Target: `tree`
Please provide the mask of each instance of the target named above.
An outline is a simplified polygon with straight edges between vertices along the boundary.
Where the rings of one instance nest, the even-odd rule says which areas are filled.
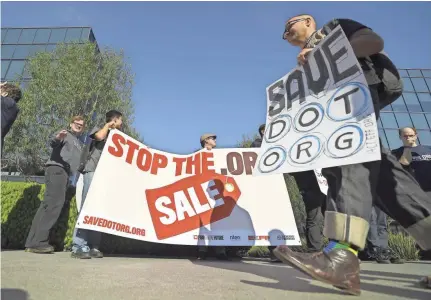
[[[12,129],[5,146],[5,155],[10,165],[15,166],[20,173],[27,174],[34,174],[42,170],[50,151],[48,144],[49,137],[56,131],[68,127],[71,117],[75,115],[83,115],[87,124],[87,130],[91,130],[94,125],[103,123],[105,113],[113,108],[122,112],[124,116],[124,131],[131,136],[139,140],[139,136],[132,126],[134,111],[134,107],[131,99],[134,76],[129,65],[125,61],[123,51],[117,52],[109,48],[99,51],[96,44],[88,42],[84,44],[59,44],[54,52],[41,52],[30,58],[25,70],[32,78],[19,103],[20,113]]]

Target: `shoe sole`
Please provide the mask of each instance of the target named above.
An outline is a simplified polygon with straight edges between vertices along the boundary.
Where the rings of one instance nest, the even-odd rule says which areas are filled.
[[[91,256],[87,256],[83,257],[75,255],[72,253],[71,256],[72,258],[79,259],[91,259],[92,257]]]
[[[274,255],[278,258],[283,262],[290,265],[300,272],[309,276],[313,278],[314,279],[327,284],[335,287],[347,293],[352,295],[359,296],[361,293],[361,291],[352,289],[349,287],[345,286],[341,286],[335,285],[327,280],[315,275],[316,274],[310,274],[307,269],[304,268],[294,260],[292,261],[289,260],[284,257],[283,254],[276,249],[273,250]]]
[[[25,249],[25,252],[29,253],[40,254],[51,254],[55,252],[53,251],[38,251]]]

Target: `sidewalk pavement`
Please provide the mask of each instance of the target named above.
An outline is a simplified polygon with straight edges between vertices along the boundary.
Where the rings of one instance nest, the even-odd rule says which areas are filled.
[[[27,253],[23,251],[1,251],[1,276],[2,300],[90,300],[182,299],[259,299],[308,299],[345,299],[346,295],[334,288],[311,279],[287,265],[260,260],[245,259],[241,261],[224,262],[216,261],[197,261],[193,259],[186,259],[127,257],[112,256],[101,259],[81,260],[70,258],[70,253],[62,252],[49,255]],[[347,296],[351,299],[416,299],[420,300],[431,299],[431,291],[418,287],[417,282],[421,276],[431,274],[431,262],[413,262],[400,265],[386,265],[368,262],[363,262],[361,266],[362,270],[362,293],[361,297]]]

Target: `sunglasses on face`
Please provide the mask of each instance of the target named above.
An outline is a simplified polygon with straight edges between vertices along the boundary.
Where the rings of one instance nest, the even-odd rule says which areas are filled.
[[[308,19],[310,18],[299,18],[301,19],[297,19],[289,22],[285,25],[285,30],[282,37],[284,41],[285,39],[286,41],[286,39],[290,32],[289,31],[291,28],[295,23],[303,21]]]

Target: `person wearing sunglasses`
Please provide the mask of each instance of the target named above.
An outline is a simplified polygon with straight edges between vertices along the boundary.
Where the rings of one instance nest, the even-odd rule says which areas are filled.
[[[431,146],[427,145],[418,145],[417,142],[418,137],[417,130],[413,127],[405,127],[400,129],[399,130],[399,136],[402,141],[403,145],[402,147],[393,150],[392,152],[397,158],[403,167],[413,175],[421,187],[429,196],[431,199],[431,181],[429,177],[429,173],[431,170]]]
[[[322,173],[328,182],[327,204],[324,221],[324,234],[330,241],[323,251],[313,254],[293,252],[287,245],[278,246],[273,253],[280,259],[313,278],[332,285],[350,294],[360,295],[360,262],[357,256],[359,251],[364,249],[369,228],[369,221],[373,203],[401,224],[417,242],[420,247],[426,250],[431,248],[431,200],[414,179],[388,150],[381,146],[381,160],[357,164],[353,164],[322,169]],[[304,14],[290,18],[286,23],[283,38],[292,45],[301,48],[296,60],[301,65],[307,63],[307,58],[310,53],[331,31],[340,26],[348,39],[357,58],[367,81],[375,109],[376,118],[379,118],[380,109],[397,99],[402,93],[402,82],[396,68],[387,56],[383,53],[384,43],[382,38],[368,27],[356,21],[347,19],[333,19],[318,30],[313,16]]]
[[[81,153],[83,145],[79,138],[84,129],[84,118],[81,116],[74,116],[71,121],[68,129],[61,130],[55,133],[50,141],[50,145],[52,149],[51,155],[46,164],[45,176],[46,188],[44,198],[39,207],[35,215],[25,244],[26,252],[39,253],[50,253],[54,252],[54,248],[49,244],[49,233],[59,217],[66,199],[66,196],[70,187],[70,177],[76,174],[79,166]]]

